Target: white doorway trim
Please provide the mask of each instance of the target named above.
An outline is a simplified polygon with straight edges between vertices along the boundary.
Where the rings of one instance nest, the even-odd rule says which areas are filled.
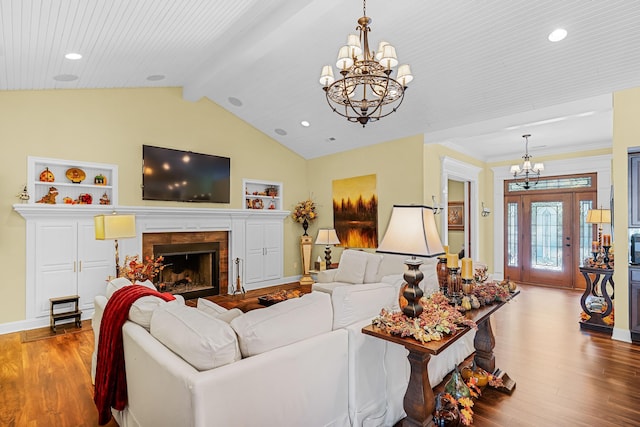
[[[479,174],[482,170],[481,168],[447,156],[441,156],[441,204],[442,208],[441,221],[441,228],[445,244],[448,244],[448,224],[447,220],[448,194],[448,180],[468,182],[465,186],[465,204],[464,208],[465,212],[470,212],[469,218],[465,218],[465,230],[470,229],[470,250],[466,252],[478,259],[479,253],[479,215],[480,209],[478,200]],[[468,200],[470,205],[468,210],[466,204]]]

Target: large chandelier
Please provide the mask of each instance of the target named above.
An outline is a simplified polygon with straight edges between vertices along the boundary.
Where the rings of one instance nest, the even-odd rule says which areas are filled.
[[[366,0],[363,0],[363,16],[359,18],[357,28],[359,35],[352,34],[348,35],[347,44],[340,48],[336,65],[343,77],[335,82],[332,65],[325,65],[322,69],[320,80],[326,95],[327,102],[333,111],[350,121],[360,123],[364,127],[367,123],[376,121],[396,111],[401,104],[408,84],[413,78],[409,65],[402,65],[398,67],[397,78],[391,77],[392,71],[398,64],[395,48],[385,41],[381,41],[376,52],[369,50],[368,34],[371,30],[370,26],[372,19],[366,16]]]
[[[532,135],[528,134],[522,135],[525,140],[525,154],[522,158],[524,159],[522,166],[518,165],[511,165],[510,172],[514,175],[515,183],[526,190],[527,190],[538,183],[540,174],[544,169],[544,163],[535,163],[532,168],[531,161],[531,156],[528,152],[528,138]],[[535,177],[535,181],[531,181],[534,179]]]

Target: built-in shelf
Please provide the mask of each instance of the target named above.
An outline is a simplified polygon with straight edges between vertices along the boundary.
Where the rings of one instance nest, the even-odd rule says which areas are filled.
[[[102,205],[109,206],[118,204],[117,182],[118,178],[118,165],[56,159],[50,158],[28,157],[27,191],[30,197],[27,203],[32,204],[63,205]]]
[[[282,210],[282,183],[278,182],[244,179],[243,181],[244,201],[243,205],[244,209],[267,210]]]

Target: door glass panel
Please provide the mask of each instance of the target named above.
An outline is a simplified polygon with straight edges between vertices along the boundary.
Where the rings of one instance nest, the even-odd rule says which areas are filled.
[[[518,203],[508,203],[507,206],[507,265],[511,267],[518,266],[518,225],[517,221],[518,215]]]
[[[580,215],[579,219],[580,239],[579,243],[580,251],[580,264],[581,266],[585,259],[591,257],[591,244],[594,239],[593,232],[593,224],[586,223],[587,214],[590,209],[593,209],[593,201],[589,200],[580,200]]]
[[[591,177],[587,176],[582,177],[569,177],[545,179],[541,179],[526,192],[530,193],[535,191],[564,189],[585,188],[590,188],[593,186]],[[509,181],[507,192],[520,192],[524,189],[515,181]]]
[[[557,271],[562,271],[563,267],[562,246],[562,235],[563,231],[562,224],[563,203],[558,201],[553,201],[549,202],[531,202],[531,268]]]

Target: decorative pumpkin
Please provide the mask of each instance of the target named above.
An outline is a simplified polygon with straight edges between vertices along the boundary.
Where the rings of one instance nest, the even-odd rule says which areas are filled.
[[[40,173],[39,177],[39,181],[42,182],[53,182],[55,181],[55,177],[53,173],[47,168]]]
[[[510,279],[509,275],[506,279],[501,282],[501,285],[506,286],[507,286],[510,292],[514,292],[516,290],[517,286],[515,282],[510,280]]]
[[[94,184],[99,185],[107,185],[107,179],[104,175],[100,174],[99,174],[94,177]]]

